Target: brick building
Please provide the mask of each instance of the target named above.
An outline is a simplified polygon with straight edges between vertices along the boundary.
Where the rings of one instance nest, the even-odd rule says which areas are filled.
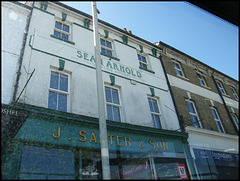
[[[237,169],[238,169],[238,155],[239,111],[238,103],[239,99],[239,83],[232,78],[216,70],[188,55],[162,42],[158,42],[157,45],[162,49],[161,56],[161,61],[165,70],[175,104],[181,126],[189,135],[189,139],[188,139],[191,149],[191,153],[195,160],[195,165],[198,171],[198,175],[200,179],[231,178],[235,178],[239,177]],[[220,155],[223,157],[218,157],[215,155]],[[211,165],[208,167],[205,165]]]

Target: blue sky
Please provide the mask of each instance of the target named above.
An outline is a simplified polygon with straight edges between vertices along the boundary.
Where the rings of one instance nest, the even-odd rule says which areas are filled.
[[[97,1],[97,7],[99,10],[98,18],[119,28],[127,28],[127,30],[131,30],[134,35],[153,43],[161,41],[190,56],[227,75],[239,81],[239,29],[238,27],[187,2],[179,1],[115,1]],[[65,4],[88,14],[92,15],[91,1],[59,1]]]

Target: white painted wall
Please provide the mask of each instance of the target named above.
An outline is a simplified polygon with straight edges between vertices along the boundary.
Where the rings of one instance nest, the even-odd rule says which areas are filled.
[[[8,104],[12,101],[12,97],[14,89],[16,74],[18,67],[18,63],[22,46],[23,39],[26,26],[26,19],[30,12],[31,11],[13,3],[5,1],[1,1],[1,47],[2,45],[1,54],[1,103]]]

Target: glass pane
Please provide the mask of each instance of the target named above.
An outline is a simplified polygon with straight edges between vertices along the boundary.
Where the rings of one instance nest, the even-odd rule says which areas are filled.
[[[112,107],[113,106],[107,105],[107,112],[108,120],[113,120],[113,116]]]
[[[48,180],[75,180],[75,177],[71,176],[57,175],[49,175],[48,178]]]
[[[104,46],[105,46],[105,41],[102,39],[100,39],[100,44]]]
[[[111,91],[110,88],[106,87],[105,86],[105,90],[106,102],[108,102],[112,103]]]
[[[61,33],[56,31],[54,31],[54,36],[58,38],[61,38]]]
[[[52,71],[51,73],[50,88],[57,89],[58,89],[58,84],[59,74],[55,72]]]
[[[200,128],[200,126],[199,126],[197,117],[193,115],[190,115],[192,122],[194,127]]]
[[[112,49],[112,47],[111,42],[106,41],[106,45],[107,47]]]
[[[153,106],[152,99],[148,98],[148,100],[151,113],[152,112],[154,111]]]
[[[48,108],[51,109],[57,110],[57,93],[53,92],[50,91],[49,93],[48,104]]]
[[[106,50],[103,48],[101,48],[101,53],[102,53],[106,55]]]
[[[138,54],[137,53],[138,57],[138,60],[141,60],[141,56]]]
[[[67,96],[63,94],[57,94],[59,95],[58,108],[59,111],[63,111],[67,112]]]
[[[21,161],[20,170],[21,174],[23,172],[41,174],[74,174],[74,157],[73,152],[69,150],[57,149],[52,148],[50,150],[43,147],[24,146],[26,147],[23,147]]]
[[[193,103],[189,102],[186,102],[187,104],[188,109],[190,113],[196,113],[193,106]]]
[[[141,61],[146,63],[146,59],[143,55]]]
[[[20,174],[20,180],[46,180],[46,175],[37,175],[33,174],[35,175],[27,174]]]
[[[55,28],[62,30],[62,23],[56,21],[55,24]]]
[[[224,132],[221,124],[220,121],[216,121],[216,122],[219,132]]]
[[[62,33],[62,39],[68,41],[68,35]]]
[[[182,72],[180,70],[176,70],[177,75],[183,76]]]
[[[147,69],[147,65],[140,63],[140,67],[144,69]]]
[[[179,64],[175,63],[174,64],[175,68],[180,69],[180,68]]]
[[[118,104],[119,104],[118,91],[119,90],[113,89],[112,89],[113,103]]]
[[[113,107],[113,111],[114,119],[112,120],[120,122],[120,115],[119,108],[114,106]]]
[[[63,24],[63,31],[64,31],[69,33],[69,26]]]
[[[106,55],[111,56],[112,56],[112,51],[108,50],[106,50]]]
[[[157,101],[156,100],[152,100],[153,104],[153,108],[155,113],[159,113],[158,106],[157,105]]]
[[[58,88],[62,91],[68,92],[68,76],[63,74],[60,74],[60,88]]]
[[[215,110],[213,109],[211,109],[211,111],[215,120],[216,118],[218,120],[219,119],[217,115]]]
[[[158,115],[156,115],[152,114],[152,118],[154,125],[155,128],[161,128],[160,123],[160,119]]]

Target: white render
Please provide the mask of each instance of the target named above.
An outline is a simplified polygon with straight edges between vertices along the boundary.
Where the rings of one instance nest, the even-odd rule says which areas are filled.
[[[9,104],[12,100],[12,96],[14,91],[14,87],[16,79],[16,73],[18,69],[19,59],[22,46],[23,39],[27,21],[27,18],[30,12],[30,10],[10,2],[5,1],[1,1],[1,39],[1,82],[1,103],[5,104]]]
[[[35,69],[35,71],[25,90],[19,100],[19,102],[46,108],[48,107],[48,95],[50,82],[50,73],[52,69],[58,71],[59,65],[59,59],[65,60],[65,66],[63,72],[69,75],[69,87],[68,112],[87,116],[98,117],[97,100],[95,63],[90,61],[91,57],[94,55],[93,36],[93,32],[82,27],[84,23],[84,19],[87,18],[91,20],[90,29],[92,29],[92,20],[88,17],[78,14],[51,2],[48,3],[47,11],[53,14],[45,13],[39,9],[40,3],[36,1],[33,12],[22,66],[30,73]],[[128,37],[128,46],[121,43],[124,33],[117,30],[104,24],[99,23],[99,27],[100,37],[105,37],[104,30],[109,31],[108,41],[112,41],[114,52],[113,56],[121,60],[120,61],[101,55],[103,62],[103,80],[105,85],[110,85],[111,81],[109,75],[115,76],[115,84],[113,87],[119,90],[121,106],[121,122],[138,125],[153,127],[153,124],[148,103],[148,96],[151,97],[150,87],[154,88],[155,94],[154,98],[158,100],[161,117],[161,122],[163,129],[174,130],[178,130],[180,127],[174,106],[160,60],[158,59],[160,49],[157,50],[157,57],[151,56],[153,46],[127,35]],[[75,45],[59,40],[50,36],[54,33],[55,20],[61,21],[62,17],[62,12],[68,15],[64,23],[69,24],[71,34],[70,39]],[[142,45],[149,64],[150,68],[154,73],[140,69],[137,54],[140,50],[139,45]],[[22,67],[17,97],[29,77]],[[116,69],[121,66],[125,67],[126,72],[122,72]],[[132,73],[126,73],[129,69]],[[112,68],[106,66],[111,64]]]

